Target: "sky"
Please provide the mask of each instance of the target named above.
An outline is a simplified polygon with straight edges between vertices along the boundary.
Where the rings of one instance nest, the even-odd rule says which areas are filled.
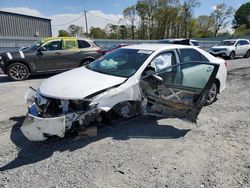
[[[117,24],[128,24],[128,22],[123,19],[122,12],[126,7],[133,5],[138,1],[136,0],[0,0],[0,10],[35,16],[48,18],[52,20],[52,26],[53,36],[56,36],[58,34],[58,30],[62,29],[66,29],[70,24],[74,24],[82,26],[85,30],[85,23],[83,15],[83,11],[86,10],[89,29],[92,26],[104,28],[108,23]],[[205,14],[209,15],[213,10],[216,5],[220,3],[224,3],[237,9],[242,4],[250,1],[248,0],[200,0],[201,6],[194,10],[194,16],[197,17]]]

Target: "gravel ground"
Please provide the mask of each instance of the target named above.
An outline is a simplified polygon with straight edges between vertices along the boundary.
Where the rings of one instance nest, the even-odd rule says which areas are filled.
[[[44,142],[30,142],[25,139],[19,128],[25,116],[26,110],[23,96],[30,85],[36,87],[40,82],[48,77],[44,76],[34,77],[24,82],[10,82],[4,75],[0,75],[0,183],[0,187],[193,187],[250,187],[250,97],[250,59],[239,59],[228,62],[229,73],[226,91],[221,94],[217,102],[210,106],[203,108],[197,124],[192,124],[176,119],[160,119],[149,117],[140,117],[110,126],[98,129],[98,137],[89,139],[71,136],[63,139],[52,138]]]

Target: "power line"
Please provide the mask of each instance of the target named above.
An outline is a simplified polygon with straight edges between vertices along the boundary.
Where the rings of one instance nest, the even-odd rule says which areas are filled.
[[[51,26],[64,26],[74,22],[75,21],[79,19],[85,15],[83,14],[78,17],[70,21],[63,24],[53,25]]]
[[[120,21],[118,21],[118,22],[107,18],[99,15],[97,15],[93,13],[87,12],[87,13],[92,15],[95,16],[102,18],[108,21],[110,21],[114,23],[119,24]]]

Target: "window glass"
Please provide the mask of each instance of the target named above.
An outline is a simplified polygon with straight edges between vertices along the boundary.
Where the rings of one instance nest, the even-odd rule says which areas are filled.
[[[191,43],[195,46],[199,46],[199,43],[195,41],[191,41]]]
[[[159,71],[165,69],[165,68],[176,64],[176,60],[175,56],[173,52],[165,52],[159,55],[155,58],[153,60],[151,64],[152,67],[155,68],[155,71]]]
[[[204,64],[190,63],[187,63],[183,64],[178,64],[177,66],[173,67],[167,68],[162,72],[157,75],[161,77],[162,77],[163,80],[165,84],[173,85],[182,86],[190,88],[203,89],[206,85],[214,69],[214,65]]]
[[[47,48],[45,49],[49,51],[56,50],[61,50],[62,49],[61,44],[61,40],[56,40],[58,41],[52,41],[47,43],[42,47]]]
[[[87,41],[82,40],[78,40],[78,44],[79,48],[87,48],[91,46]]]
[[[242,41],[244,40],[240,41],[241,43],[241,45],[248,45],[250,43],[247,41]]]
[[[118,49],[106,55],[99,58],[93,62],[89,64],[88,68],[94,71],[99,72],[105,74],[122,77],[126,77],[127,78],[133,75],[141,66],[145,61],[153,52],[154,51],[148,50],[128,49]]]
[[[183,63],[188,62],[200,62],[202,61],[209,62],[209,61],[206,57],[196,50],[194,49],[180,49],[180,52],[181,60]]]
[[[75,40],[63,40],[63,49],[67,49],[65,50],[70,49],[77,49],[78,48],[77,43],[77,41]]]

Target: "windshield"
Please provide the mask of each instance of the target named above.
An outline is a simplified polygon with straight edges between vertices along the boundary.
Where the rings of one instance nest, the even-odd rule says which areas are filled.
[[[233,46],[234,45],[236,41],[223,41],[219,43],[219,46]]]
[[[117,50],[112,52],[96,60],[86,67],[91,70],[105,74],[122,77],[126,77],[127,78],[133,75],[153,52],[154,51],[148,50],[128,49],[119,49]]]
[[[29,50],[36,50],[42,43],[42,41],[37,41],[33,43],[29,48]]]

